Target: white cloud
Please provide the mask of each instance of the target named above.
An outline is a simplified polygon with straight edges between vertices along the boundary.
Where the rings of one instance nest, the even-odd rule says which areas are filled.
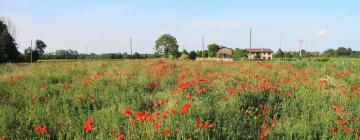
[[[324,36],[328,34],[329,32],[330,31],[326,29],[322,29],[316,32],[315,33],[316,36]]]

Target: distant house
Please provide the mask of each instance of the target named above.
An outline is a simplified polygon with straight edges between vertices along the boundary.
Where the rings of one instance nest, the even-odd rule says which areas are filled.
[[[268,60],[272,59],[272,57],[273,51],[271,49],[263,48],[254,48],[250,49],[245,49],[245,53],[246,53],[249,59],[253,59]]]
[[[217,57],[220,58],[231,58],[232,56],[233,50],[231,48],[223,47],[224,48],[220,48],[217,52]]]

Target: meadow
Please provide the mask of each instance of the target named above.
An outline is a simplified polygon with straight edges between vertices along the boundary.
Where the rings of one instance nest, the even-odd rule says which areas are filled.
[[[217,139],[344,139],[360,139],[360,59],[332,59],[328,62],[295,61],[291,62],[273,61],[200,62],[194,61],[166,60],[103,61],[43,62],[39,63],[5,64],[0,65],[0,140],[11,139],[156,139],[184,139],[188,140]]]

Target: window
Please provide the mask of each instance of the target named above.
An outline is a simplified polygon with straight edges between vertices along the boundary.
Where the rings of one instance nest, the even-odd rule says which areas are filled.
[[[270,51],[268,54],[269,55],[271,55]]]

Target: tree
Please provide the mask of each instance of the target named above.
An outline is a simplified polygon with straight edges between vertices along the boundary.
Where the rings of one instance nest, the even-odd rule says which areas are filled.
[[[243,49],[235,48],[235,49],[232,56],[234,58],[241,58],[245,57],[245,50]]]
[[[32,61],[36,61],[40,59],[40,55],[41,57],[44,53],[44,49],[45,49],[47,45],[41,40],[37,39],[35,43],[35,48],[27,47],[29,48],[25,49],[25,52],[27,61],[30,61],[31,59],[32,56]]]
[[[348,50],[344,47],[339,47],[336,51],[336,55],[340,56],[344,56],[348,55]]]
[[[155,41],[155,54],[159,56],[167,57],[171,56],[174,57],[178,57],[180,53],[179,52],[178,50],[179,46],[178,46],[176,38],[172,36],[169,34],[165,34],[161,36],[160,36],[158,40]]]
[[[188,55],[188,52],[184,49],[182,52],[182,54],[184,54]]]
[[[196,52],[195,51],[191,51],[189,54],[189,59],[191,60],[195,60],[197,56],[196,57]]]
[[[216,56],[217,51],[221,48],[220,47],[218,44],[213,43],[213,44],[208,45],[208,57],[212,57],[211,58]]]
[[[141,55],[137,52],[135,52],[132,58],[135,59],[141,59]]]
[[[324,51],[324,54],[327,56],[336,56],[336,51],[333,49],[326,49],[328,50]]]
[[[284,57],[284,53],[279,47],[278,51],[274,54],[274,57],[279,58],[283,58]]]
[[[15,40],[9,31],[8,27],[4,22],[4,21],[0,19],[0,63],[7,62],[14,62],[18,61],[19,55],[20,54],[17,49]]]

